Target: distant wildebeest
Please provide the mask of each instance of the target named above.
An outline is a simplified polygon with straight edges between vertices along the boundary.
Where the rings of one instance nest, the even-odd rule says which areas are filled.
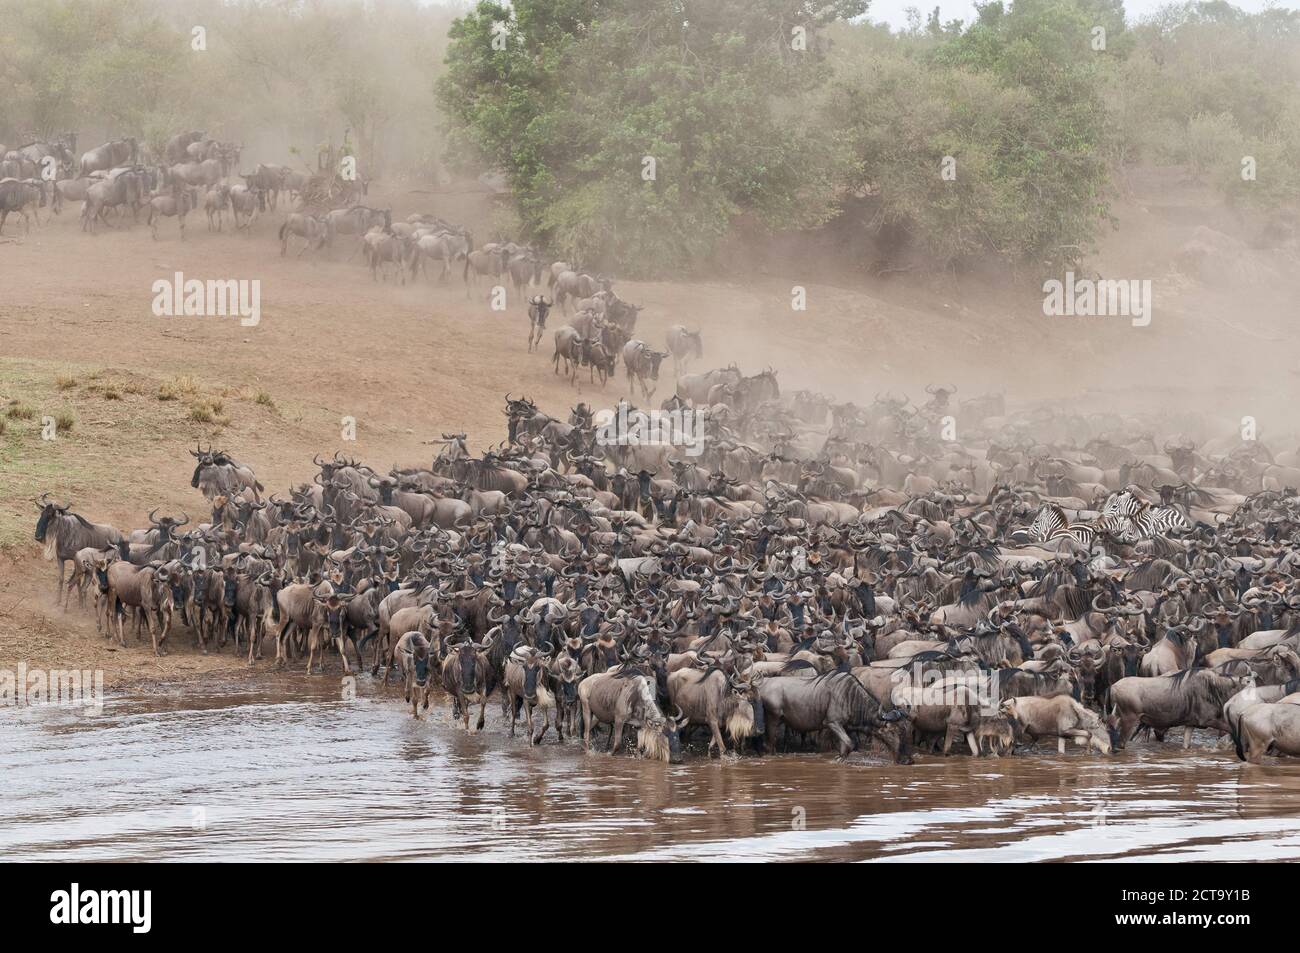
[[[329,244],[332,234],[331,227],[328,218],[319,218],[310,214],[293,212],[289,214],[279,231],[282,258],[287,252],[289,235],[296,235],[304,239],[304,243],[298,254],[298,258],[310,248],[318,250]]]
[[[142,205],[148,195],[151,176],[144,170],[137,168],[112,169],[108,176],[88,187],[81,218],[82,229],[94,232],[96,223],[100,221],[107,223],[104,213],[109,208],[130,207],[134,212]]]
[[[190,485],[200,490],[206,499],[211,500],[220,495],[232,497],[244,490],[249,490],[257,501],[263,488],[250,467],[239,463],[221,451],[204,450],[200,447],[190,453],[197,461]]]
[[[37,180],[0,179],[0,235],[8,215],[15,212],[23,216],[25,233],[30,231],[31,218],[35,218],[40,225],[38,209],[46,206],[46,198],[44,184]]]
[[[672,325],[667,332],[667,342],[668,352],[672,355],[674,364],[674,372],[678,375],[688,369],[689,364],[692,359],[702,358],[702,334],[701,330],[689,331],[683,325]]]
[[[477,291],[479,276],[499,277],[506,270],[509,252],[503,247],[495,250],[479,249],[466,253],[463,271],[467,298],[471,297],[470,288],[472,283]]]
[[[186,188],[173,188],[172,192],[159,194],[149,198],[147,222],[154,240],[158,239],[157,222],[161,217],[176,217],[179,225],[180,239],[185,240],[185,218],[195,205],[191,191]]]
[[[216,184],[223,178],[219,160],[211,159],[193,163],[181,163],[160,169],[161,187],[182,188],[180,187],[200,187],[205,188]]]
[[[427,275],[429,261],[441,263],[440,281],[446,280],[452,263],[469,250],[465,237],[446,233],[427,233],[416,236],[410,259],[411,278],[415,278],[418,270],[423,267]]]
[[[555,300],[560,306],[563,312],[567,314],[567,298],[579,299],[592,297],[600,289],[597,280],[586,274],[579,274],[570,270],[561,272],[554,280],[553,287]]]
[[[362,247],[364,258],[371,271],[373,280],[379,280],[381,269],[385,280],[387,277],[387,265],[392,264],[401,283],[405,285],[407,263],[410,245],[407,240],[387,229],[377,226],[368,231],[362,238]]]
[[[138,144],[135,138],[128,137],[112,140],[85,153],[80,157],[79,170],[81,176],[86,176],[95,171],[105,171],[122,166],[135,164],[139,158]]]
[[[230,186],[228,194],[232,215],[237,229],[247,230],[264,204],[264,193],[252,190],[245,184]]]
[[[582,358],[583,338],[575,328],[568,326],[557,329],[554,333],[554,348],[553,362],[556,375],[560,373],[560,363],[562,359],[565,364],[565,376],[569,378],[572,383],[576,384],[576,374]]]
[[[528,348],[529,353],[537,350],[544,332],[548,314],[553,303],[549,301],[543,296],[538,295],[529,300],[528,316],[530,324]]]
[[[522,297],[531,283],[541,283],[542,263],[540,258],[530,248],[524,251],[510,256],[506,262],[506,268],[510,275],[516,293]]]
[[[280,167],[258,164],[252,173],[240,175],[249,190],[255,193],[259,192],[265,197],[264,201],[272,211],[276,210],[279,192],[284,188],[285,170]]]
[[[629,383],[629,393],[635,394],[635,386],[639,383],[644,399],[649,400],[655,391],[661,362],[668,353],[655,351],[642,341],[634,339],[627,342],[623,349],[622,355]]]
[[[81,177],[73,179],[61,179],[53,183],[51,202],[52,211],[56,214],[61,214],[64,202],[84,202],[87,197],[87,191],[97,180],[90,177]]]
[[[37,503],[40,514],[35,529],[34,539],[44,544],[44,557],[48,560],[57,560],[59,565],[59,578],[55,601],[67,599],[64,587],[65,563],[74,559],[79,551],[87,547],[99,550],[117,548],[124,559],[127,554],[127,542],[123,534],[111,525],[91,523],[83,517],[70,511],[71,503],[63,504],[50,500],[48,494],[43,494]]]
[[[209,188],[204,195],[203,204],[207,219],[208,231],[222,231],[224,211],[230,207],[230,187],[224,184],[219,184]]]
[[[149,631],[155,655],[167,654],[164,645],[170,628],[174,606],[169,572],[165,567],[153,565],[138,567],[125,560],[118,560],[109,565],[107,574],[110,611],[115,617],[119,644],[125,647],[124,624],[127,609],[134,610],[137,617],[137,633],[142,618]]]
[[[206,135],[205,131],[186,131],[170,137],[164,145],[164,157],[167,162],[174,164],[185,161],[189,155],[189,146],[203,141]]]
[[[354,235],[360,237],[374,227],[392,228],[391,209],[378,209],[358,205],[334,209],[324,213],[323,217],[329,229],[329,242],[337,235],[350,236]],[[349,256],[349,260],[362,248],[359,244],[356,250]]]

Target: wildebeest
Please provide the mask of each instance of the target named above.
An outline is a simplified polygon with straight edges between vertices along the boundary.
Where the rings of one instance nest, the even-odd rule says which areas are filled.
[[[505,663],[503,690],[503,706],[510,720],[510,735],[514,736],[516,719],[522,708],[530,747],[540,742],[548,729],[550,713],[557,712],[555,697],[547,683],[550,676],[547,653],[532,646],[521,645],[514,648]],[[539,709],[542,717],[540,729],[533,734],[533,708]]]
[[[36,218],[39,225],[38,209],[46,205],[45,188],[41,182],[34,180],[7,179],[0,180],[0,234],[3,233],[4,224],[10,214],[15,212],[22,215],[24,223],[24,232],[30,232],[31,218]]]
[[[1292,756],[1300,756],[1300,705],[1285,703],[1260,703],[1247,707],[1229,726],[1237,755],[1241,760],[1257,764],[1269,753]]]
[[[179,163],[185,160],[189,155],[189,146],[203,141],[206,135],[205,131],[189,131],[175,134],[167,140],[163,148],[164,158],[170,163]]]
[[[362,246],[365,259],[371,271],[373,280],[379,280],[380,270],[387,277],[386,265],[392,264],[401,283],[405,284],[408,253],[408,241],[388,229],[373,227],[362,238]]]
[[[259,163],[251,174],[240,174],[250,192],[264,194],[266,203],[272,211],[276,210],[279,192],[284,188],[285,170],[281,167],[272,166]]]
[[[506,269],[510,253],[505,247],[494,250],[481,249],[470,251],[465,255],[465,263],[463,271],[467,298],[471,297],[470,287],[472,283],[476,291],[477,289],[479,276],[500,277]]]
[[[764,734],[764,712],[757,691],[757,685],[748,678],[727,673],[721,667],[713,666],[706,669],[683,668],[668,674],[668,697],[686,716],[689,724],[707,726],[710,732],[709,753],[716,747],[720,756],[728,752],[722,732],[723,725],[738,750],[747,736]]]
[[[123,165],[134,165],[138,160],[139,153],[137,139],[128,137],[112,140],[84,153],[80,159],[79,170],[80,176],[86,176],[95,171],[104,171]]]
[[[442,681],[445,689],[453,698],[453,717],[462,717],[465,729],[469,731],[470,705],[477,703],[480,709],[475,729],[480,731],[484,728],[487,699],[492,687],[489,654],[493,644],[489,641],[477,643],[466,637],[449,647],[441,668]]]
[[[173,606],[169,571],[161,566],[153,565],[138,567],[124,560],[117,560],[107,568],[108,598],[111,614],[116,616],[119,645],[126,646],[123,628],[126,611],[132,608],[137,614],[137,631],[141,617],[148,628],[155,655],[166,654],[164,644],[170,628]]]
[[[304,239],[304,244],[298,253],[299,257],[310,248],[319,249],[330,243],[332,233],[328,218],[319,218],[311,214],[294,212],[289,214],[279,230],[278,236],[280,241],[282,258],[287,252],[289,235],[296,235]]]
[[[661,362],[668,353],[655,351],[642,341],[634,339],[627,342],[622,351],[622,356],[629,382],[629,393],[635,393],[635,386],[639,383],[644,399],[649,400],[655,391]]]
[[[404,688],[404,698],[407,703],[411,704],[413,717],[418,718],[421,707],[427,711],[429,703],[430,681],[429,676],[430,654],[430,644],[423,634],[418,631],[408,631],[402,635],[395,645],[393,654]]]
[[[828,729],[835,737],[841,757],[847,757],[857,746],[851,734],[864,734],[877,737],[890,749],[897,763],[911,764],[909,728],[905,714],[897,709],[886,712],[852,673],[833,670],[813,678],[783,676],[764,678],[758,690],[763,704],[767,749],[774,751],[779,729],[783,725],[799,733],[818,733]]]
[[[220,494],[231,498],[244,490],[250,491],[256,501],[260,501],[263,488],[251,468],[234,460],[223,451],[203,450],[201,446],[189,453],[197,460],[190,486],[199,489],[206,499],[212,500]]]
[[[416,277],[418,271],[422,266],[427,274],[429,260],[441,263],[440,281],[446,280],[452,263],[470,250],[466,236],[444,233],[416,234],[410,258],[410,267],[412,280]]]
[[[610,754],[616,753],[621,745],[624,728],[629,725],[637,728],[637,745],[643,757],[674,763],[680,760],[680,727],[686,723],[686,716],[680,712],[668,717],[660,709],[656,700],[656,683],[653,673],[633,666],[624,665],[615,670],[591,675],[582,680],[578,687],[578,695],[583,717],[584,748],[590,752],[592,730],[598,724],[609,724],[611,728]]]
[[[108,208],[128,206],[135,210],[143,203],[148,192],[149,175],[143,170],[130,168],[112,169],[107,177],[88,187],[82,209],[81,220],[82,229],[94,232],[97,221],[106,221],[103,214]]]
[[[1226,733],[1229,729],[1222,716],[1224,704],[1246,684],[1246,680],[1219,674],[1207,669],[1194,669],[1157,677],[1132,676],[1121,679],[1111,687],[1111,702],[1119,721],[1119,748],[1132,739],[1140,727],[1149,727],[1162,734],[1170,728],[1184,727],[1184,747],[1190,747],[1192,728],[1210,728]]]
[[[185,218],[194,206],[190,190],[183,188],[173,188],[170,194],[159,194],[149,198],[147,223],[151,230],[152,238],[157,241],[158,235],[156,221],[162,217],[176,217],[178,221],[180,238],[185,240]]]
[[[1057,695],[1051,697],[1027,696],[1009,698],[1001,703],[1000,713],[1013,720],[1012,724],[1019,727],[1027,738],[1054,737],[1058,738],[1058,753],[1065,754],[1066,738],[1072,738],[1093,747],[1103,754],[1111,753],[1111,740],[1105,725],[1097,715],[1069,696]]]
[[[126,537],[111,525],[92,523],[81,516],[70,511],[71,503],[63,504],[50,500],[48,494],[43,494],[37,503],[40,514],[35,528],[34,539],[44,544],[44,559],[58,561],[59,575],[56,603],[62,600],[66,607],[66,595],[64,581],[66,561],[75,559],[77,553],[88,547],[98,550],[116,548],[125,559],[128,551]]]
[[[667,332],[667,344],[668,352],[672,355],[674,364],[674,372],[679,375],[687,369],[692,359],[702,358],[702,334],[701,330],[689,331],[682,325],[671,325]]]
[[[264,193],[250,189],[247,185],[240,184],[229,187],[228,196],[233,218],[237,229],[248,229],[251,224],[264,204]]]
[[[202,200],[207,219],[208,230],[222,232],[224,211],[230,207],[230,187],[224,184],[219,184],[207,189]]]
[[[528,314],[530,325],[528,347],[530,353],[537,350],[544,331],[548,314],[553,303],[540,294],[529,300]]]

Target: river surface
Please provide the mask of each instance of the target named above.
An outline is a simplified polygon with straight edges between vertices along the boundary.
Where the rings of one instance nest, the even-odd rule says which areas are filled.
[[[363,678],[360,698],[341,701],[337,678],[284,677],[271,685],[242,684],[164,689],[146,694],[110,695],[98,715],[52,706],[0,710],[0,856],[7,860],[871,860],[875,861],[1202,860],[1283,860],[1300,858],[1300,761],[1247,767],[1199,732],[1193,748],[1147,742],[1109,759],[1073,748],[1063,757],[1053,749],[1001,759],[919,757],[915,766],[810,754],[708,760],[696,753],[674,766],[583,752],[577,743],[556,744],[553,732],[537,749],[506,735],[497,704],[489,704],[487,731],[469,734],[449,720],[441,696],[427,720],[413,721],[396,698],[371,695]]]

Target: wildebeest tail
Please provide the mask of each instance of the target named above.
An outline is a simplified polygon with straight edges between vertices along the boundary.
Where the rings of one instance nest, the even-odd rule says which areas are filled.
[[[1236,753],[1240,761],[1241,760],[1245,762],[1246,758],[1241,736],[1241,723],[1244,716],[1244,711],[1237,716],[1235,723],[1229,721],[1229,731],[1234,743]]]

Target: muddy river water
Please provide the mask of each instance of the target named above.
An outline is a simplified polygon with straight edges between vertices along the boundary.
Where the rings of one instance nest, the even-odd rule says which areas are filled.
[[[110,696],[97,715],[51,706],[0,710],[0,856],[8,860],[511,860],[574,859],[667,860],[1276,860],[1300,858],[1300,766],[1293,762],[1248,767],[1198,733],[1193,750],[1147,742],[1111,758],[1050,750],[1004,759],[922,757],[911,767],[811,754],[709,761],[693,752],[681,766],[583,752],[578,744],[555,744],[553,734],[537,749],[507,735],[493,704],[484,734],[468,734],[450,722],[439,698],[429,720],[413,721],[394,699],[367,694],[341,701],[337,679],[318,677]]]

